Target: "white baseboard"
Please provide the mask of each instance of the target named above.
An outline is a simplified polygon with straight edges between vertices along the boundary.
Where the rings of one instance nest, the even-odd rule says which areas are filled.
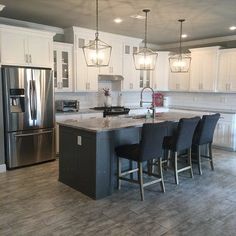
[[[0,173],[6,172],[6,166],[7,165],[4,164],[0,165]]]

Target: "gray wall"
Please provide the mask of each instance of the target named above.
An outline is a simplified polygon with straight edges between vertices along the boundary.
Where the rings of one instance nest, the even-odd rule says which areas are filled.
[[[3,110],[2,93],[2,80],[0,77],[0,165],[5,164],[5,159],[4,142],[4,132],[3,115]]]

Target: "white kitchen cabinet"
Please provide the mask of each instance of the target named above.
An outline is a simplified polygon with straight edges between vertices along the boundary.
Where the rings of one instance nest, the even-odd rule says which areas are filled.
[[[168,84],[169,90],[174,91],[187,91],[189,90],[190,76],[189,72],[174,73],[170,71],[169,72],[169,82]]]
[[[112,47],[111,55],[110,59],[109,66],[99,68],[99,74],[110,75],[121,75],[122,73],[122,69],[123,53],[122,55],[123,48],[123,44],[121,40],[117,40],[113,39],[113,40],[105,38],[103,40]]]
[[[73,70],[72,66],[73,60],[73,45],[71,44],[62,43],[54,42],[54,48],[53,52],[54,58],[54,83],[55,91],[58,92],[72,92],[73,90]]]
[[[140,90],[140,82],[141,72],[140,70],[136,70],[135,67],[133,59],[133,53],[137,51],[139,49],[139,45],[137,42],[137,44],[126,42],[123,45],[123,73],[122,73],[124,78],[123,85],[123,91],[136,91]]]
[[[214,135],[213,145],[231,150],[236,150],[236,115],[234,114],[229,114],[221,113],[221,116],[216,126],[215,132]]]
[[[88,44],[90,40],[86,39],[89,36],[85,36],[83,37],[76,37],[76,43],[74,55],[75,59],[74,67],[75,77],[76,91],[87,92],[94,92],[98,91],[98,82],[99,68],[97,67],[89,67],[87,66],[82,48],[83,46]]]
[[[155,69],[153,73],[152,84],[152,88],[155,90],[164,91],[168,91],[168,87],[169,69],[169,52],[164,52],[158,52],[158,55]]]
[[[220,50],[219,57],[218,78],[217,87],[217,91],[222,92],[236,92],[236,49],[223,49],[225,50]]]
[[[218,67],[218,62],[219,48],[221,47],[216,46],[214,47],[198,48],[194,49],[190,49],[191,53],[191,58],[192,58],[191,62],[190,79],[190,90],[193,91],[200,91],[213,92],[216,90],[216,86]]]
[[[27,29],[25,28],[10,26],[0,25],[0,37],[1,59],[1,64],[5,65],[24,66],[35,67],[52,68],[53,64],[53,39],[54,33],[44,31]]]

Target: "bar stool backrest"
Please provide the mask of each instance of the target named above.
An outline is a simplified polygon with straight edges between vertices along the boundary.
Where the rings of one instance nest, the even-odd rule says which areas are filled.
[[[179,151],[191,148],[192,144],[193,135],[199,121],[200,121],[200,117],[194,117],[192,118],[184,118],[180,119],[178,124],[177,131],[175,135],[173,140],[174,140],[173,146],[175,151]]]
[[[217,123],[220,117],[220,114],[218,113],[211,115],[203,115],[202,119],[199,122],[195,131],[193,139],[193,144],[197,145],[201,145],[205,144],[212,143],[215,129]]]
[[[172,122],[165,121],[167,122],[155,123],[147,123],[143,125],[142,131],[142,135],[140,145],[141,143],[140,150],[140,155],[139,160],[141,161],[145,161],[153,159],[162,157],[163,153],[163,143],[164,137],[168,135],[168,128],[171,123]]]

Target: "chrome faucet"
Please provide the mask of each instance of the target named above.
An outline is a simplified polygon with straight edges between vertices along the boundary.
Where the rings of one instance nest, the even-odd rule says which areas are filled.
[[[152,105],[150,106],[152,107],[148,108],[152,110],[152,118],[155,119],[155,110],[154,95],[154,91],[151,87],[147,86],[143,88],[141,92],[140,101],[140,107],[143,107],[143,103],[149,103]],[[152,101],[143,101],[143,94],[144,90],[147,90],[145,89],[150,89],[152,92]]]

